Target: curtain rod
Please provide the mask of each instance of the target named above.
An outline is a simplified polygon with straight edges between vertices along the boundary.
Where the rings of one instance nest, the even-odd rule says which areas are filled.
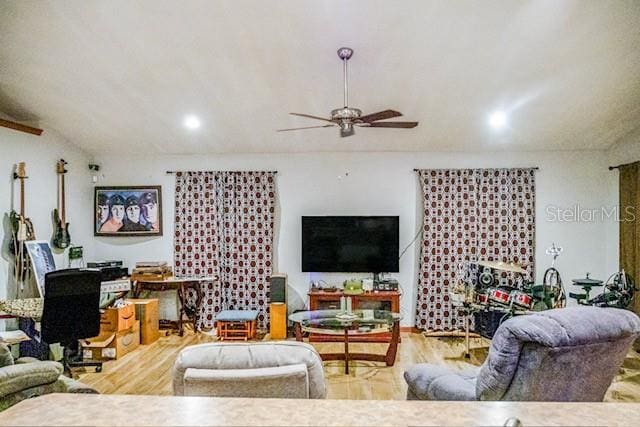
[[[510,168],[513,169],[527,169],[538,170],[541,168],[537,167],[524,167],[522,168]],[[423,170],[425,170],[426,169],[422,169],[414,168],[413,171],[415,172]],[[479,169],[477,168],[467,168],[470,169]],[[495,169],[493,168],[487,168],[490,169]],[[460,169],[454,169],[457,170],[462,170]]]
[[[166,171],[166,174],[175,174],[179,172],[186,173],[191,173],[210,172],[230,172],[234,173],[239,172],[271,172],[277,175],[278,171]]]
[[[609,170],[618,169],[621,167],[627,166],[637,162],[628,162],[630,163],[621,164],[614,166],[609,166],[608,168]]]

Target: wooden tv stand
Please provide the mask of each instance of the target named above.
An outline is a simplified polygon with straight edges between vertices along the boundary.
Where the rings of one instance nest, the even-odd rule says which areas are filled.
[[[373,309],[386,310],[398,313],[400,312],[400,299],[401,293],[398,291],[371,291],[356,295],[344,294],[341,290],[333,292],[329,292],[320,290],[313,290],[308,293],[309,299],[309,310],[340,309],[340,297],[344,296],[352,298],[352,307],[354,310],[359,309]],[[386,333],[349,338],[353,342],[390,342],[392,336],[391,332]],[[309,341],[314,342],[343,341],[342,336],[315,334],[310,334]]]

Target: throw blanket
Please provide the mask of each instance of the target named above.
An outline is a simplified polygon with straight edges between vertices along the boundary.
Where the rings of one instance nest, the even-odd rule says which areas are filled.
[[[0,312],[2,312],[19,317],[24,317],[31,318],[38,320],[42,317],[43,307],[43,298],[25,298],[27,299],[4,300],[0,300]]]

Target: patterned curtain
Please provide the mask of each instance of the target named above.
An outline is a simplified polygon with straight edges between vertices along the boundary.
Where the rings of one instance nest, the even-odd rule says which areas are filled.
[[[220,268],[225,297],[228,309],[246,309],[258,311],[258,327],[264,329],[268,327],[269,280],[272,273],[272,252],[274,233],[275,193],[275,174],[271,172],[219,172],[216,176],[217,180],[216,203],[219,213],[215,226],[221,232],[220,257]]]
[[[432,331],[448,331],[463,328],[463,318],[451,305],[449,292],[454,286],[465,263],[482,259],[495,261],[516,262],[525,265],[530,277],[534,275],[535,182],[533,169],[455,169],[451,170],[420,170],[419,175],[423,191],[424,209],[423,240],[421,251],[418,285],[416,327]],[[504,275],[503,280],[513,280],[513,276]]]
[[[478,259],[519,263],[526,269],[529,279],[535,280],[534,258],[535,251],[535,169],[484,169],[475,171],[476,180],[478,184],[479,216],[481,220],[479,229],[480,235],[478,250]],[[514,276],[504,273],[503,280],[513,280]]]
[[[219,278],[220,287],[210,283],[203,284],[204,296],[201,311],[201,327],[213,328],[216,313],[222,309],[250,309],[259,311],[258,328],[268,328],[269,278],[272,272],[273,229],[275,208],[275,172],[188,172],[176,174],[176,203],[174,264],[177,276],[204,276],[213,275]]]
[[[177,172],[175,183],[175,214],[174,237],[174,273],[177,278],[192,277],[211,277],[220,278],[220,266],[219,259],[220,237],[216,226],[217,208],[215,196],[216,192],[216,174],[212,172]],[[222,293],[217,280],[202,283],[203,299],[200,316],[200,327],[213,328],[215,314],[222,309]],[[193,294],[190,299],[191,304],[196,302]]]

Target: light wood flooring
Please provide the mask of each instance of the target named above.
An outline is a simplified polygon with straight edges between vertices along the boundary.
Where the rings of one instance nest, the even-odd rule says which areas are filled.
[[[405,400],[406,386],[403,377],[404,370],[415,363],[441,363],[456,368],[472,365],[480,365],[486,357],[489,341],[479,338],[471,340],[471,359],[463,359],[464,343],[463,338],[427,337],[417,333],[403,333],[395,365],[387,368],[383,363],[356,361],[351,362],[349,375],[345,375],[343,362],[337,361],[324,362],[329,399],[339,399]],[[171,368],[178,353],[185,346],[217,340],[203,333],[196,334],[187,330],[184,337],[173,335],[162,337],[151,345],[141,346],[133,352],[116,361],[105,362],[102,373],[85,373],[80,375],[81,381],[106,394],[131,394],[172,395]],[[640,355],[632,351],[627,358],[619,374],[610,388],[605,400],[612,401],[640,401]],[[385,352],[388,344],[356,343],[350,345],[350,352]],[[321,352],[337,352],[342,350],[342,343],[312,343]]]

